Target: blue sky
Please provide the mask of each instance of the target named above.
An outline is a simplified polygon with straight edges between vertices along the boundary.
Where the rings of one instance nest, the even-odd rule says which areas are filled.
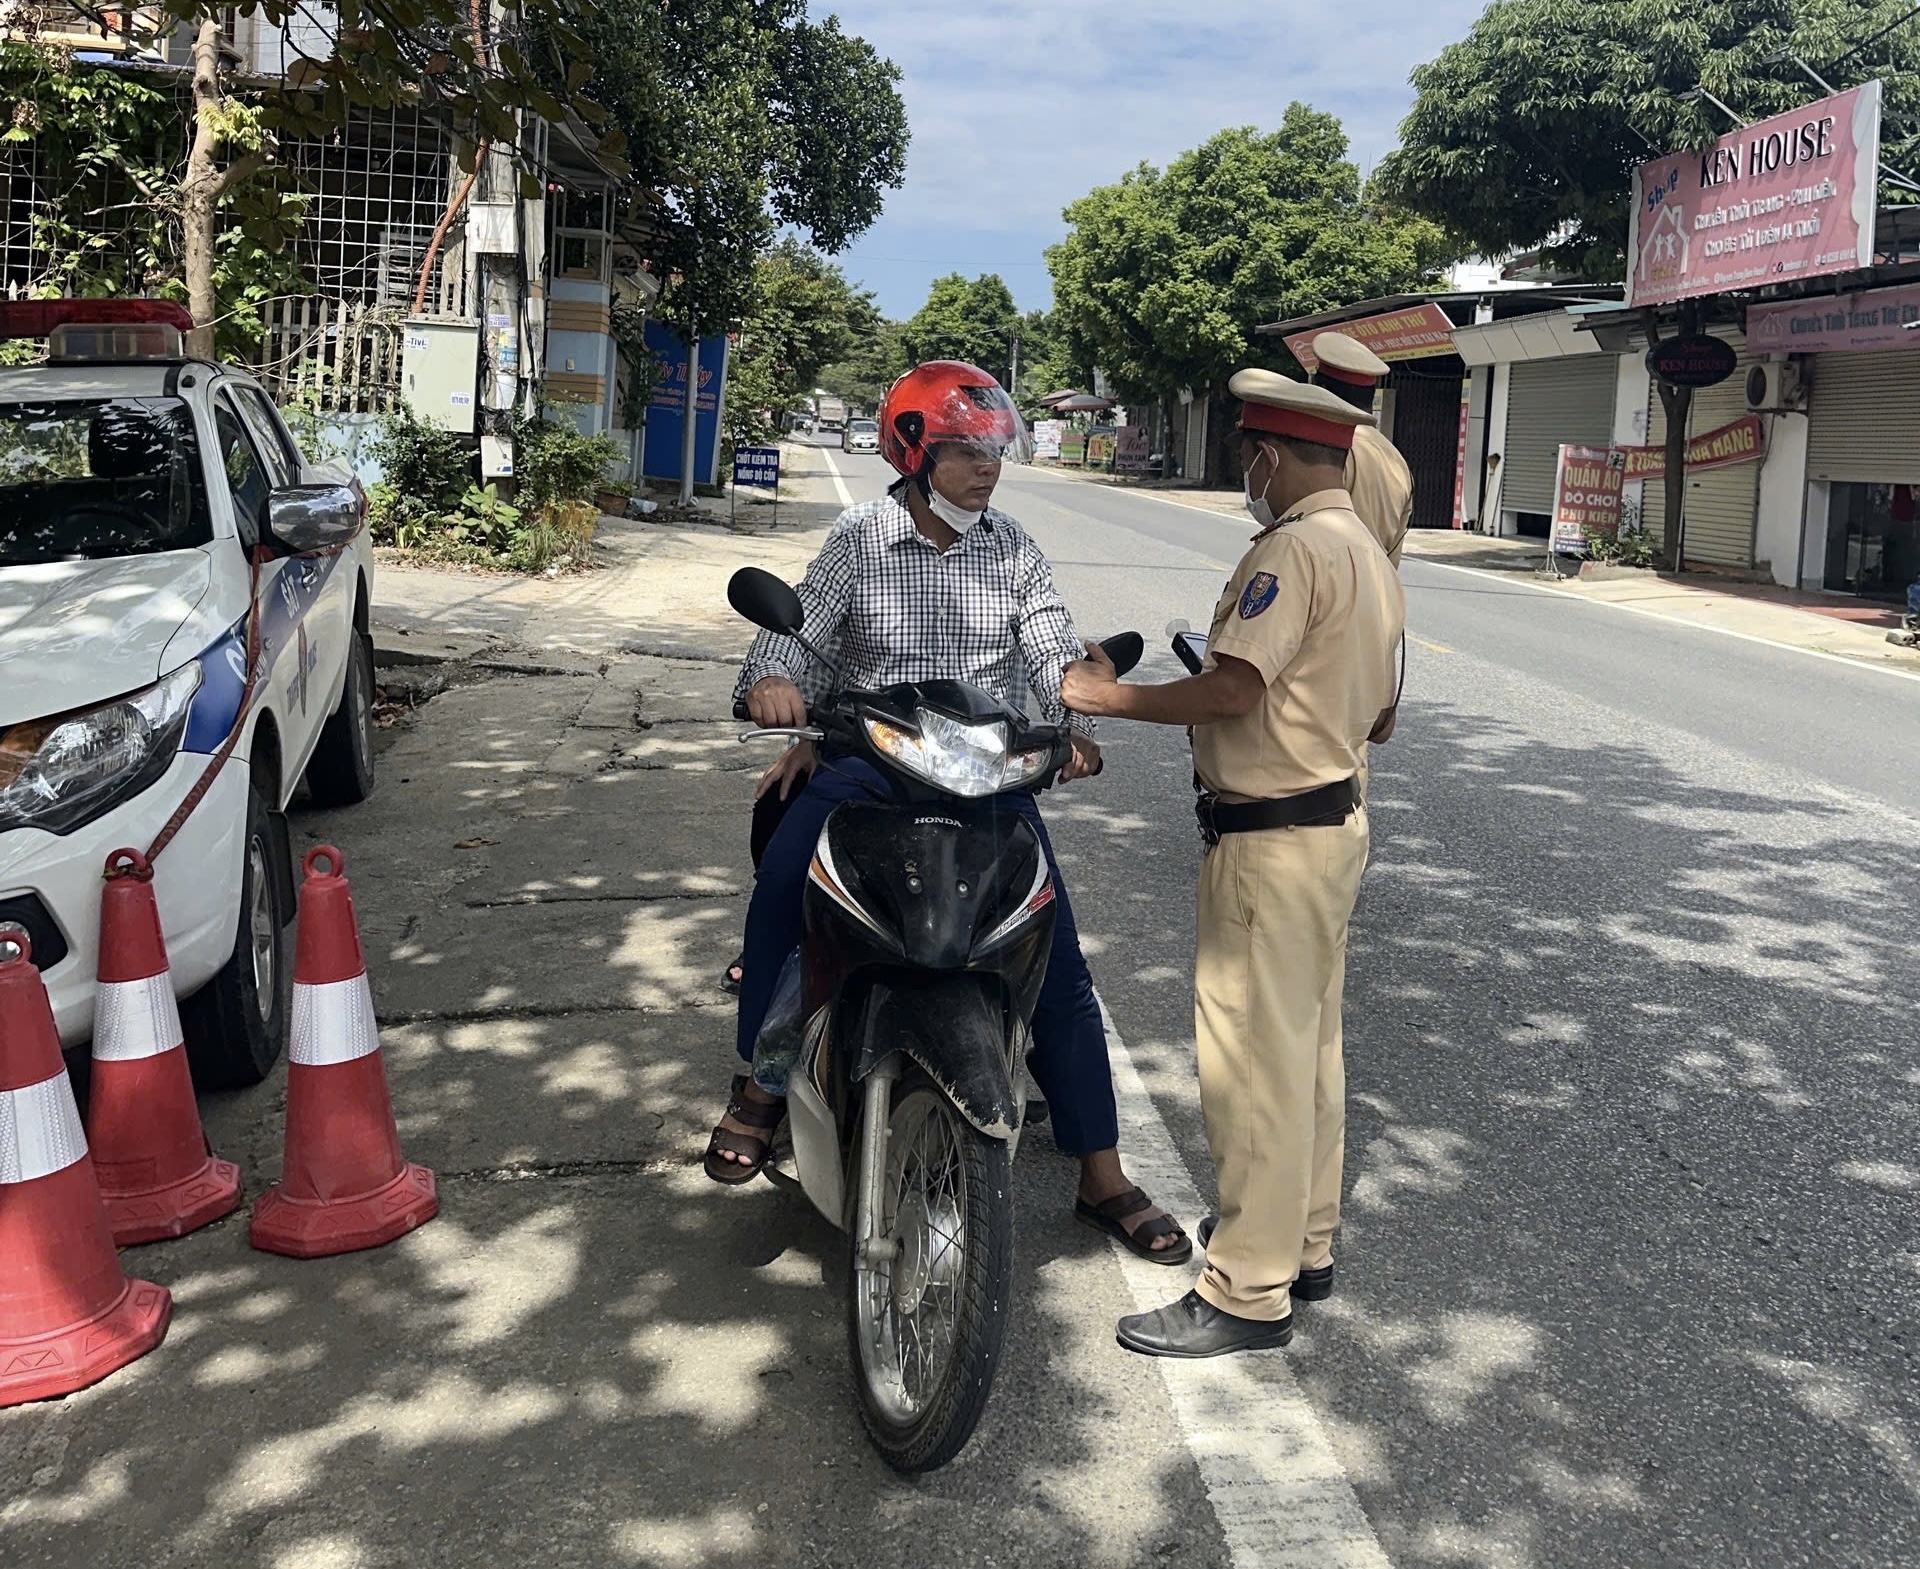
[[[908,316],[923,303],[930,280],[948,271],[1001,273],[1023,309],[1046,306],[1051,296],[1042,252],[1064,232],[1060,208],[1096,184],[1109,183],[1143,160],[1160,165],[1228,125],[1275,126],[1288,101],[1300,99],[1342,118],[1363,170],[1390,148],[1411,97],[1408,72],[1467,31],[1486,0],[1005,0],[973,0],[934,9],[906,0],[812,0],[816,17],[831,12],[899,66],[913,136],[906,184],[890,196],[884,216],[840,258],[850,277],[873,289],[888,315]]]

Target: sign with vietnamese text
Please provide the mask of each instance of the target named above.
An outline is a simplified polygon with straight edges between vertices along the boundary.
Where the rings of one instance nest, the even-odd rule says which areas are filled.
[[[1138,474],[1146,472],[1149,466],[1149,445],[1145,426],[1128,425],[1119,427],[1116,433],[1114,469],[1117,474]]]
[[[1036,420],[1031,428],[1035,457],[1056,459],[1060,457],[1061,441],[1065,423],[1056,419]]]
[[[1647,351],[1646,362],[1649,372],[1657,379],[1675,387],[1703,388],[1718,385],[1731,377],[1737,367],[1738,355],[1731,345],[1720,338],[1704,335],[1676,337],[1656,343]]]
[[[1060,441],[1059,460],[1064,466],[1083,466],[1087,460],[1087,439],[1084,433],[1063,434]]]
[[[1881,122],[1881,84],[1877,81],[1724,136],[1702,152],[1677,152],[1638,166],[1633,179],[1627,306],[1646,306],[1872,265]]]
[[[1329,324],[1287,336],[1284,343],[1310,375],[1320,363],[1310,345],[1321,332],[1336,331],[1361,343],[1380,358],[1391,362],[1456,353],[1451,335],[1453,324],[1439,304],[1428,302],[1421,305],[1348,322]]]
[[[1748,415],[1739,420],[1693,438],[1687,448],[1685,466],[1690,473],[1762,459],[1764,455],[1764,427],[1760,415]],[[1665,448],[1660,446],[1634,446],[1620,449],[1624,458],[1624,483],[1635,483],[1662,479],[1666,471]]]
[[[644,327],[645,345],[657,364],[656,377],[645,420],[643,471],[649,477],[677,480],[681,472],[683,418],[687,403],[688,355],[685,341],[657,320],[649,319]],[[718,476],[719,434],[728,359],[726,335],[717,333],[700,341],[698,357],[698,389],[694,402],[696,422],[695,482],[715,485]]]
[[[733,459],[733,485],[777,489],[780,469],[780,452],[778,447],[736,447]]]
[[[1747,339],[1752,352],[1857,352],[1896,349],[1920,350],[1920,327],[1909,332],[1908,327],[1920,322],[1920,283],[1841,296],[1757,304],[1747,311]]]
[[[1624,470],[1623,454],[1617,449],[1597,448],[1571,444],[1559,446],[1556,472],[1555,503],[1550,532],[1550,549],[1557,554],[1583,555],[1587,547],[1586,531],[1616,532],[1619,527]]]

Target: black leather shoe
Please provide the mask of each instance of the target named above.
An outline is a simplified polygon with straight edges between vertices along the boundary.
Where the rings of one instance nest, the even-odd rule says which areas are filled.
[[[1300,1270],[1290,1287],[1290,1295],[1294,1300],[1306,1302],[1326,1301],[1333,1293],[1334,1267],[1331,1263],[1318,1268]],[[1201,1219],[1196,1229],[1196,1234],[1200,1248],[1205,1249],[1217,1223],[1217,1216],[1207,1215]]]
[[[1294,1335],[1291,1316],[1273,1322],[1245,1319],[1218,1309],[1193,1290],[1177,1302],[1148,1313],[1121,1318],[1115,1335],[1120,1346],[1147,1355],[1186,1359],[1200,1359],[1246,1351],[1276,1349],[1286,1346]]]

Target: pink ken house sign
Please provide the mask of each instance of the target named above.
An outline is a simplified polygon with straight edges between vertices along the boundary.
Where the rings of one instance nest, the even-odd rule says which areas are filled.
[[[1872,266],[1875,229],[1882,95],[1877,81],[1723,137],[1704,151],[1671,154],[1639,166],[1635,173],[1629,248],[1628,305],[1645,306]]]

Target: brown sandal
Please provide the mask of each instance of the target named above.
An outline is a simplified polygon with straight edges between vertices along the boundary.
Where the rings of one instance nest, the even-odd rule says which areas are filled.
[[[1130,1231],[1123,1223],[1126,1218],[1155,1207],[1153,1200],[1137,1185],[1094,1206],[1082,1198],[1076,1198],[1075,1214],[1079,1221],[1118,1239],[1133,1253],[1155,1264],[1174,1265],[1186,1262],[1192,1256],[1193,1244],[1178,1223],[1167,1213],[1141,1223]],[[1160,1249],[1151,1247],[1154,1240],[1169,1236],[1180,1239],[1176,1244]]]
[[[757,1138],[718,1126],[713,1131],[705,1158],[704,1169],[709,1178],[724,1185],[742,1185],[760,1174],[771,1152],[774,1134],[787,1113],[784,1100],[772,1105],[764,1105],[749,1100],[744,1092],[750,1076],[743,1074],[734,1077],[725,1115],[756,1129],[765,1129],[765,1138]],[[751,1164],[725,1160],[723,1153],[745,1157]]]

